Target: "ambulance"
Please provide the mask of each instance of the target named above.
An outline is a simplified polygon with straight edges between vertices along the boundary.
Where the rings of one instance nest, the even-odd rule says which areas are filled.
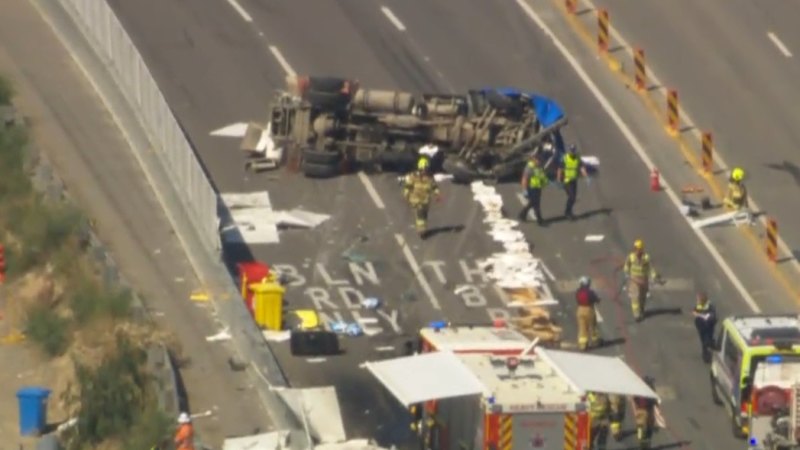
[[[436,401],[436,411],[426,411],[420,435],[424,448],[432,450],[517,450],[544,449],[589,450],[591,436],[586,393],[591,392],[659,399],[655,392],[619,358],[599,356],[540,348],[536,348],[536,355],[513,356],[440,351],[375,362],[368,362],[363,365],[405,407],[428,402]]]

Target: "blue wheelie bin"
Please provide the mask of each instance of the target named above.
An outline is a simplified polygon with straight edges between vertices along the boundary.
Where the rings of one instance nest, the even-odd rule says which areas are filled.
[[[38,435],[44,432],[47,422],[47,401],[51,391],[48,389],[40,387],[23,387],[17,391],[16,395],[19,403],[19,417],[20,435],[25,436]]]

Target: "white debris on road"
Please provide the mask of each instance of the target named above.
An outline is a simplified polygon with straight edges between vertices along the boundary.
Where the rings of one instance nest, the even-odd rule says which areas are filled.
[[[585,242],[600,242],[604,240],[604,235],[586,235],[585,240]]]
[[[330,218],[329,215],[314,213],[297,208],[287,211],[273,211],[268,191],[247,193],[226,193],[220,195],[220,201],[224,204],[226,211],[226,216],[222,221],[221,231],[223,240],[230,243],[265,244],[276,243],[280,242],[278,228],[314,228],[320,225]]]
[[[484,222],[490,226],[489,233],[494,240],[502,244],[504,251],[496,253],[485,259],[479,261],[479,265],[495,283],[499,288],[512,289],[533,289],[542,293],[541,299],[554,301],[547,282],[549,272],[541,260],[533,256],[523,233],[517,229],[519,222],[503,217],[502,211],[503,203],[502,198],[495,188],[479,181],[471,184],[474,198],[482,205],[485,215]]]
[[[231,339],[231,336],[228,329],[226,328],[214,335],[206,337],[207,342],[213,342],[227,340]]]

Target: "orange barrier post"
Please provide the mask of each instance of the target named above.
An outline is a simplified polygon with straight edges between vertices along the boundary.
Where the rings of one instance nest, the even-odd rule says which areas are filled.
[[[636,89],[643,92],[646,88],[647,81],[646,74],[645,57],[644,50],[640,48],[636,48],[634,53],[635,81]]]
[[[768,258],[771,262],[776,263],[778,259],[777,242],[777,221],[773,218],[769,218],[767,221],[766,244],[766,250]]]
[[[4,284],[6,277],[6,266],[4,246],[0,243],[0,284]]]
[[[607,10],[602,9],[598,11],[598,45],[600,53],[607,53],[609,49],[609,15]]]
[[[702,135],[702,164],[703,170],[707,175],[712,173],[713,169],[713,137],[711,132],[704,132]]]
[[[565,4],[567,12],[570,14],[575,14],[577,10],[577,0],[565,0]]]
[[[669,89],[667,97],[667,130],[671,136],[676,136],[679,131],[679,125],[678,94],[676,90]]]

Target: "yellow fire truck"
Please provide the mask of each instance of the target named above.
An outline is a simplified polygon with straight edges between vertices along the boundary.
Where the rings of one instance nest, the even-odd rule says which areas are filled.
[[[460,354],[450,351],[438,351],[376,362],[368,362],[363,365],[405,406],[433,403],[433,408],[425,408],[420,433],[426,450],[517,450],[543,449],[589,450],[591,424],[588,416],[586,394],[591,392],[644,397],[658,399],[656,393],[619,358],[560,351],[537,347],[535,355],[506,356],[487,354]]]

